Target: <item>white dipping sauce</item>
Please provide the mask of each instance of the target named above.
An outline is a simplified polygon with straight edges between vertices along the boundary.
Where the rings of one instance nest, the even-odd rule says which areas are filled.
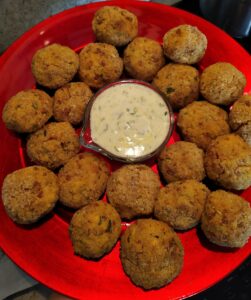
[[[150,88],[141,84],[135,83],[122,83],[114,85],[100,93],[96,98],[91,109],[90,118],[91,137],[93,141],[104,149],[117,156],[125,158],[130,157],[134,158],[143,156],[151,153],[161,145],[167,136],[170,126],[170,115],[168,107],[162,97],[156,92]]]

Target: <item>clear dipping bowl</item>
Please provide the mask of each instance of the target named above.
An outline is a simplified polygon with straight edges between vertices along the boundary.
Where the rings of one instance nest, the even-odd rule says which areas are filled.
[[[117,81],[107,85],[97,91],[87,105],[84,115],[83,126],[80,135],[80,142],[82,146],[104,155],[110,159],[126,163],[136,163],[144,161],[154,157],[162,150],[170,138],[172,134],[174,122],[174,117],[171,106],[164,96],[149,83],[138,80],[130,79]],[[140,90],[143,94],[147,94],[146,98],[138,94],[138,102],[142,101],[142,105],[140,109],[129,107],[136,102],[136,97],[133,101],[132,89],[136,90]],[[162,128],[157,127],[157,134],[153,134],[153,127],[156,127],[157,122],[162,122],[166,127],[163,133]],[[120,96],[114,105],[113,103],[115,98],[114,94],[120,90],[122,91]],[[146,142],[155,138],[161,140],[154,146],[150,143]],[[153,119],[151,112],[156,114],[155,108],[160,112],[159,118]],[[137,130],[132,137],[125,136],[121,133],[127,132],[135,132],[132,130]],[[133,144],[133,146],[125,146],[121,147],[122,140],[129,140],[128,144]],[[158,101],[158,107],[152,104],[147,106],[143,101],[149,102],[153,103],[154,100]],[[110,112],[114,114],[110,117],[110,123],[105,123],[104,121]],[[108,145],[104,146],[105,137],[110,134]],[[102,129],[99,137],[103,142],[98,141],[97,134],[98,130],[96,128]],[[103,99],[110,93],[110,97],[107,101]],[[113,133],[109,132],[108,128],[113,126]],[[97,114],[104,116],[97,121]],[[112,111],[106,110],[109,103]],[[119,128],[115,128],[114,122],[117,122]],[[147,125],[152,122],[152,129]],[[139,146],[135,140],[140,139]],[[126,122],[127,115],[131,119]],[[151,149],[146,151],[147,146]],[[118,138],[120,133],[122,137]]]

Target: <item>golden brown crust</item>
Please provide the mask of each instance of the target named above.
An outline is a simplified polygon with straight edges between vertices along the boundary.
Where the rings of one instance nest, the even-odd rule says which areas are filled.
[[[59,187],[58,186],[57,176],[52,172],[44,167],[38,166],[31,166],[13,172],[5,177],[2,189],[2,199],[6,211],[12,220],[20,224],[30,224],[35,222],[48,213],[53,209],[58,198]]]
[[[107,188],[107,194],[109,201],[117,210],[122,218],[130,219],[138,216],[151,214],[153,212],[154,204],[158,194],[160,187],[160,182],[159,178],[157,174],[153,172],[151,168],[145,165],[138,165],[126,165],[122,167],[114,172],[112,174],[108,181]]]
[[[53,101],[51,97],[43,91],[37,89],[28,90],[22,91],[11,97],[5,105],[2,113],[2,117],[5,124],[7,128],[21,133],[28,133],[33,132],[37,130],[43,126],[49,119],[52,115]]]
[[[173,109],[177,110],[198,99],[199,93],[199,74],[198,70],[191,66],[170,63],[159,70],[159,71],[153,80],[153,85],[159,89],[165,96],[170,103]]]
[[[228,114],[222,109],[205,101],[195,101],[184,108],[180,110],[177,121],[177,124],[185,140],[191,142],[196,143],[198,147],[206,150],[211,141],[218,136],[230,133],[230,128],[228,124]]]
[[[69,231],[75,253],[84,257],[89,258],[99,258],[111,250],[116,243],[119,237],[121,230],[121,222],[119,214],[116,211],[111,205],[102,201],[91,203],[79,210],[74,214],[70,224]]]
[[[124,58],[123,58],[126,71],[134,78],[141,80],[147,81],[151,81],[161,67],[163,67],[165,63],[165,59],[164,57],[163,50],[160,44],[154,40],[144,37],[137,37],[128,45],[124,52]]]
[[[243,94],[244,88],[246,84],[246,79],[243,73],[242,73],[236,68],[232,64],[224,62],[219,62],[206,67],[202,73],[200,83],[200,91],[203,97],[210,102],[214,104],[224,105],[228,105],[232,103],[236,100]]]
[[[204,55],[207,47],[207,38],[197,27],[185,24],[171,29],[164,35],[163,40],[163,45],[164,51],[167,57],[174,61],[178,63],[190,64],[194,64],[200,61]]]
[[[251,146],[251,120],[250,122],[246,122],[248,123],[242,125],[235,133],[239,135],[245,142]]]
[[[183,141],[179,141],[163,149],[158,159],[158,163],[159,169],[166,181],[171,182],[180,180],[193,179],[200,181],[204,179],[205,173],[203,161],[204,155],[203,151],[199,148],[193,143]]]
[[[231,110],[229,114],[229,122],[232,129],[235,130],[239,129],[241,126],[246,124],[249,122],[251,122],[251,95],[243,95],[245,96],[241,96],[233,105]]]
[[[183,247],[177,234],[165,223],[151,219],[140,219],[126,230],[121,239],[121,251],[120,256],[124,270],[131,279],[133,283],[145,289],[159,288],[171,282],[181,271],[183,264],[183,256],[184,254]]]
[[[232,189],[239,190],[248,188],[251,184],[251,147],[245,143],[243,139],[237,135],[233,134],[230,134],[221,136],[212,141],[207,150],[205,157],[205,167],[208,177],[214,181],[219,185],[227,189]]]
[[[59,177],[60,193],[60,201],[66,206],[71,207],[77,209],[93,201],[97,201],[104,192],[106,187],[107,182],[110,172],[107,163],[102,159],[98,157],[91,153],[85,152],[77,155],[71,158],[64,166],[59,172],[58,179]]]
[[[32,59],[32,72],[36,80],[36,82],[43,86],[51,89],[55,89],[60,87],[71,81],[77,72],[79,65],[79,58],[77,54],[73,50],[68,47],[57,44],[52,44],[38,50],[34,55]]]
[[[206,202],[205,209],[202,216],[202,222],[201,226],[203,231],[208,239],[212,242],[216,244],[221,246],[232,247],[241,247],[245,245],[251,235],[251,210],[249,202],[237,195],[232,193],[221,190],[218,190],[210,194]]]
[[[123,69],[123,61],[119,56],[118,52],[114,46],[108,44],[102,43],[90,43],[82,49],[79,56],[80,58],[80,62],[79,75],[81,80],[91,87],[96,88],[100,88],[106,84],[110,83],[119,79],[122,73]]]
[[[119,7],[115,6],[105,6],[97,10],[92,21],[92,28],[96,36],[97,41],[107,43],[116,46],[124,46],[129,43],[132,39],[136,37],[138,33],[138,22],[137,18],[133,13]]]
[[[72,124],[76,125],[80,124],[83,120],[84,111],[87,104],[91,98],[93,94],[89,87],[83,82],[73,82],[65,85],[61,88],[56,91],[54,95],[54,99],[53,114],[57,121],[67,121]]]
[[[79,152],[80,145],[78,137],[70,123],[66,122],[53,122],[49,123],[34,133],[30,135],[30,136],[27,142],[27,153],[30,159],[36,163],[47,167],[51,169],[54,169],[64,164],[72,157]]]
[[[173,182],[169,184],[165,187],[161,189],[156,202],[155,201],[154,216],[161,221],[165,222],[169,225],[175,229],[180,230],[186,230],[191,228],[195,226],[199,223],[204,207],[206,199],[209,194],[208,188],[203,184],[195,180],[186,180],[180,181]]]
[[[244,139],[244,141],[250,145],[251,147],[251,95],[244,95],[239,98],[233,105],[231,110],[229,114],[229,122],[231,127],[235,132],[237,134]]]

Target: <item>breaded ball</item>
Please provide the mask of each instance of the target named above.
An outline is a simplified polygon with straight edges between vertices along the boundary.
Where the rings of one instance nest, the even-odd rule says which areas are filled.
[[[239,135],[251,146],[251,95],[244,95],[239,98],[233,105],[231,110],[229,114],[229,122],[231,127],[235,132],[235,133]]]
[[[131,219],[137,216],[148,215],[152,213],[154,208],[154,203],[157,198],[160,187],[160,181],[158,176],[149,166],[138,164],[133,165],[126,165],[113,172],[111,176],[108,181],[107,188],[107,194],[109,202],[114,206],[119,213],[122,218]]]
[[[199,147],[206,150],[211,141],[218,136],[230,133],[230,128],[228,122],[228,116],[227,112],[220,108],[216,106],[205,101],[195,101],[184,108],[180,110],[177,121],[177,124],[182,134],[183,138],[187,141],[193,142]]]
[[[111,250],[116,243],[120,235],[121,229],[121,222],[120,217],[116,210],[109,204],[102,201],[91,203],[77,211],[74,215],[70,223],[69,231],[75,253],[81,256],[88,258],[99,258]]]
[[[169,184],[160,190],[157,201],[155,202],[154,215],[161,221],[166,222],[170,226],[178,230],[186,230],[191,228],[195,226],[199,223],[204,208],[205,202],[209,194],[208,188],[203,184],[195,180],[186,180],[180,181],[173,182]]]
[[[207,47],[207,38],[197,27],[185,24],[171,29],[164,35],[163,40],[163,46],[165,55],[169,58],[175,62],[179,63],[190,64],[194,64],[200,61],[204,55]]]
[[[113,46],[108,44],[102,43],[90,43],[81,50],[80,55],[80,62],[79,75],[81,80],[91,87],[96,88],[100,88],[106,84],[110,83],[119,79],[122,73],[123,69],[123,62],[118,53],[117,49]]]
[[[27,153],[30,159],[34,162],[52,169],[56,168],[64,164],[72,157],[79,152],[80,145],[78,137],[70,123],[66,122],[53,122],[46,125],[34,133],[30,135],[30,136],[27,142]]]
[[[53,102],[52,98],[49,95],[42,91],[37,89],[22,91],[11,97],[5,105],[2,113],[2,117],[5,124],[7,128],[21,133],[29,133],[37,130],[43,126],[49,119],[52,116]]]
[[[223,105],[228,105],[232,103],[240,97],[243,93],[246,83],[246,79],[243,73],[242,73],[236,68],[232,64],[224,62],[219,62],[206,67],[202,73],[200,83],[200,91],[203,97],[210,102],[214,104]]]
[[[209,146],[206,153],[204,162],[206,171],[208,177],[213,180],[217,184],[227,189],[231,189],[240,190],[248,188],[251,184],[251,148],[242,138],[237,135],[233,134],[226,135],[220,136],[213,140]]]
[[[133,283],[145,289],[150,289],[159,288],[171,282],[181,271],[183,264],[184,249],[178,236],[166,223],[151,219],[140,219],[126,230],[121,239],[121,251],[120,256],[125,273],[129,276]]]
[[[73,82],[67,84],[61,88],[56,91],[54,97],[54,105],[53,109],[54,111],[53,115],[57,121],[68,121],[73,125],[77,125],[83,121],[83,117],[86,106],[93,94],[89,87],[85,83],[81,82]]]
[[[249,122],[248,122],[240,127],[235,133],[239,135],[245,142],[251,146],[251,121]]]
[[[141,80],[147,81],[151,81],[158,71],[164,66],[165,62],[164,53],[163,55],[163,50],[160,44],[154,40],[144,37],[137,37],[128,45],[124,52],[124,65],[127,72],[134,78]]]
[[[251,122],[251,95],[243,95],[234,103],[231,110],[229,114],[229,121],[230,125],[233,130],[237,130],[239,128],[243,125],[249,123],[247,122]]]
[[[92,21],[92,28],[97,39],[97,41],[107,43],[116,46],[123,46],[129,43],[133,39],[137,36],[138,32],[138,21],[136,16],[131,12],[125,9],[115,6],[105,6],[97,10]]]
[[[241,247],[245,245],[251,235],[251,208],[249,202],[245,200],[241,197],[235,194],[221,190],[216,191],[211,193],[206,201],[205,208],[202,215],[201,226],[204,233],[209,240],[214,243],[221,246],[232,247]]]
[[[59,180],[60,192],[59,197],[61,202],[66,206],[77,209],[88,204],[89,202],[97,201],[104,192],[106,187],[107,181],[110,173],[109,168],[106,162],[102,159],[91,153],[85,152],[77,155],[70,159],[65,165],[59,172],[58,176]]]
[[[60,87],[71,81],[77,72],[79,67],[79,58],[77,54],[73,50],[68,47],[57,44],[52,44],[38,50],[35,54],[32,59],[32,72],[35,79],[37,83],[43,86],[51,89],[55,89]]]
[[[13,172],[5,177],[2,188],[2,198],[5,209],[10,218],[15,222],[21,224],[29,224],[34,223],[47,214],[52,211],[58,198],[59,189],[58,185],[57,176],[52,171],[40,166],[31,166]]]
[[[172,63],[165,66],[158,72],[153,81],[153,85],[156,87],[164,94],[174,110],[182,108],[188,104],[198,99],[199,93],[199,73],[197,69],[191,66],[184,65],[180,64],[172,64]]]
[[[179,141],[163,149],[158,159],[158,166],[161,173],[166,181],[170,182],[189,179],[194,179],[200,181],[204,180],[205,174],[203,159],[204,157],[204,152],[193,143],[183,141]]]

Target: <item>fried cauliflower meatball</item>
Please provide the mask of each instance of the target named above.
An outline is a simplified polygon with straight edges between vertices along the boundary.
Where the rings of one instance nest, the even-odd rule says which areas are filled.
[[[251,146],[251,121],[247,123],[242,125],[235,133],[239,135],[245,142]]]
[[[239,128],[243,125],[249,123],[247,122],[251,122],[251,95],[243,95],[234,103],[231,110],[229,114],[229,121],[230,125],[233,130],[237,130]]]
[[[80,58],[80,62],[79,75],[81,80],[91,87],[96,88],[100,88],[106,84],[110,83],[119,79],[122,73],[123,69],[123,61],[119,56],[118,52],[114,46],[108,44],[102,43],[90,43],[82,49],[79,56]]]
[[[131,12],[125,9],[115,6],[105,6],[96,11],[92,23],[92,28],[97,39],[97,41],[107,43],[116,46],[123,46],[129,43],[133,39],[137,36],[138,32],[138,20],[136,16]]]
[[[207,38],[197,27],[185,24],[171,29],[164,35],[163,40],[163,46],[165,55],[169,58],[175,62],[179,63],[188,64],[194,64],[200,61],[204,55],[207,47]]]
[[[158,159],[158,166],[161,173],[166,181],[171,182],[182,180],[190,179],[194,179],[200,181],[204,180],[205,173],[203,161],[204,155],[203,151],[199,148],[193,143],[183,141],[179,141],[163,149]]]
[[[27,153],[30,159],[37,164],[45,166],[51,169],[54,169],[64,164],[72,157],[79,152],[80,145],[78,137],[71,125],[67,122],[53,122],[46,125],[34,133],[31,134],[27,142]]]
[[[251,208],[249,202],[245,200],[241,197],[235,194],[221,190],[216,191],[211,193],[206,201],[205,208],[202,215],[201,226],[203,231],[206,236],[211,242],[221,246],[232,247],[241,247],[245,245],[251,235]]]
[[[127,72],[134,78],[141,80],[147,81],[151,81],[156,74],[159,70],[159,69],[163,67],[165,63],[165,59],[164,57],[163,50],[160,44],[154,40],[144,37],[137,37],[128,45],[124,52],[124,65]]]
[[[242,95],[246,84],[246,79],[243,73],[242,73],[236,68],[232,64],[224,62],[219,62],[206,67],[202,73],[200,83],[200,91],[203,97],[210,102],[214,104],[223,105],[228,105],[232,103]]]
[[[187,141],[195,143],[199,147],[206,150],[211,141],[218,136],[230,133],[230,128],[228,124],[228,114],[222,109],[216,106],[205,101],[195,101],[184,108],[180,110],[178,117],[177,124],[182,134],[183,138]]]
[[[151,219],[140,219],[126,230],[121,239],[121,249],[120,256],[125,273],[129,276],[133,283],[145,289],[159,288],[171,282],[181,271],[183,264],[183,260],[184,252],[183,247],[177,234],[165,223]]]
[[[73,125],[79,125],[83,120],[84,111],[87,104],[91,98],[93,94],[89,87],[83,82],[73,82],[67,84],[55,92],[54,98],[53,115],[57,121],[67,121]]]
[[[75,213],[70,223],[69,231],[74,250],[75,253],[86,258],[90,258],[92,259],[99,258],[111,250],[116,243],[120,235],[121,229],[121,222],[120,217],[116,210],[109,204],[102,201],[90,203],[76,212]]]
[[[53,102],[52,98],[49,95],[42,91],[37,89],[22,91],[11,97],[5,105],[2,114],[2,118],[7,128],[15,131],[21,133],[29,133],[37,130],[43,126],[49,119],[52,116]]]
[[[233,134],[229,134],[218,137],[210,143],[206,153],[204,162],[207,176],[217,184],[227,189],[231,189],[240,190],[248,188],[251,184],[251,148],[242,138],[237,135]]]
[[[38,50],[35,54],[32,59],[32,72],[35,79],[37,83],[43,86],[51,89],[55,89],[60,87],[71,81],[77,72],[79,67],[79,58],[77,54],[73,50],[68,47],[57,44],[52,44]]]
[[[58,198],[59,189],[58,185],[57,176],[52,171],[40,166],[31,166],[13,172],[5,177],[2,188],[2,198],[5,209],[10,218],[15,222],[21,224],[29,224],[34,223],[47,214],[52,211]]]
[[[191,66],[170,63],[159,70],[152,83],[156,87],[164,94],[166,98],[170,103],[173,109],[176,110],[182,108],[188,104],[198,99],[199,93],[199,74],[198,70]]]
[[[107,194],[109,202],[114,206],[119,213],[122,218],[131,219],[137,216],[148,215],[152,213],[154,207],[154,203],[157,198],[158,193],[160,188],[160,181],[158,175],[149,167],[145,165],[136,164],[134,165],[126,165],[113,172],[107,183]]]
[[[69,207],[77,209],[99,199],[102,194],[104,193],[110,172],[107,163],[102,159],[91,153],[85,152],[77,155],[70,159],[59,172],[58,176],[60,189],[59,197],[60,202]]]
[[[251,145],[251,95],[244,95],[239,98],[233,105],[231,110],[229,114],[229,122],[232,129],[239,135],[250,145]]]
[[[154,214],[157,219],[166,223],[175,229],[180,230],[186,230],[191,228],[195,226],[199,223],[204,208],[205,202],[209,194],[208,188],[203,184],[195,180],[185,180],[183,181],[179,181],[173,182],[169,184],[165,187],[161,189],[156,202],[155,203]]]

